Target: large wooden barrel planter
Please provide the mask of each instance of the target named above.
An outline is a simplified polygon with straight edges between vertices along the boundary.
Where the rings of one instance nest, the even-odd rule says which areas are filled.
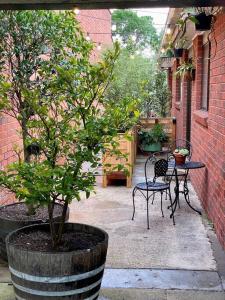
[[[42,229],[47,228],[48,224],[29,226],[11,233],[6,239],[9,267],[16,297],[17,300],[70,300],[94,300],[98,298],[99,293],[104,270],[108,244],[108,237],[107,233],[97,228],[88,225],[71,223],[65,223],[65,231],[82,232],[99,236],[99,242],[94,246],[88,249],[66,252],[40,252],[27,250],[14,246],[13,241],[18,234]]]
[[[38,219],[32,220],[33,219],[27,220],[15,220],[0,216],[0,258],[5,261],[7,261],[7,256],[5,240],[6,236],[10,233],[14,231],[23,227],[31,225],[45,223],[49,221],[47,220]],[[20,204],[22,203],[15,203],[1,207],[1,209],[4,209],[5,207],[22,205]],[[68,208],[67,213],[66,220],[70,219],[69,218],[69,210]],[[60,221],[60,216],[54,218],[56,222],[57,221]]]

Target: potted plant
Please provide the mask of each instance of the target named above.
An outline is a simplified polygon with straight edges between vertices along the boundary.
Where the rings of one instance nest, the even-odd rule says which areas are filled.
[[[188,61],[183,63],[179,66],[178,67],[175,73],[175,77],[176,76],[180,78],[183,78],[187,80],[194,80],[195,71],[195,67],[191,61],[190,60]]]
[[[16,298],[29,299],[41,299],[50,297],[61,299],[67,297],[71,299],[97,299],[103,274],[107,250],[108,237],[105,232],[92,226],[81,224],[65,223],[67,207],[72,200],[80,201],[83,195],[88,198],[94,189],[96,168],[101,165],[101,158],[100,153],[107,147],[114,150],[113,138],[118,134],[109,110],[104,105],[104,93],[112,76],[115,60],[119,54],[119,47],[116,43],[114,49],[104,54],[103,61],[96,64],[89,62],[93,46],[85,38],[80,30],[73,12],[68,11],[59,13],[64,21],[61,34],[56,37],[60,39],[69,34],[65,47],[57,49],[51,59],[46,59],[44,63],[39,66],[38,73],[42,80],[42,85],[38,85],[32,89],[24,89],[25,99],[29,102],[34,112],[33,117],[28,120],[27,126],[28,134],[25,140],[25,145],[38,144],[40,151],[39,157],[34,157],[28,162],[19,160],[0,173],[0,181],[2,185],[15,192],[18,199],[37,206],[47,206],[48,212],[49,224],[28,226],[10,233],[6,240],[9,266],[13,281]],[[53,215],[57,202],[61,203],[63,207],[59,223],[54,220]],[[91,166],[87,169],[83,167],[87,163]]]
[[[151,130],[141,130],[139,133],[139,137],[140,147],[142,151],[147,152],[157,152],[162,150],[162,143],[167,141],[168,139],[168,137],[161,124],[155,124]]]
[[[174,57],[174,53],[173,48],[174,48],[173,43],[171,39],[171,37],[168,38],[168,43],[166,49],[164,49],[164,53],[162,53],[162,57],[174,58],[172,57]]]
[[[189,154],[189,153],[188,149],[184,148],[178,148],[176,149],[175,149],[173,153],[175,160],[175,161],[177,165],[181,165],[185,163],[186,158]]]
[[[35,114],[35,107],[33,99],[29,98],[29,92],[38,86],[42,86],[43,82],[38,71],[41,65],[45,64],[46,58],[52,59],[59,48],[63,48],[70,38],[69,32],[65,34],[63,29],[65,22],[63,15],[54,13],[49,11],[19,11],[17,12],[3,11],[0,14],[1,18],[0,29],[0,114],[2,117],[6,115],[16,120],[18,125],[18,129],[21,133],[21,138],[14,147],[15,157],[20,160],[23,159],[25,163],[29,163],[31,159],[39,156],[39,145],[30,140],[26,140],[29,134],[28,129],[28,124]],[[7,261],[5,242],[5,238],[8,233],[14,230],[24,226],[48,221],[48,211],[46,207],[27,202],[26,205],[23,203],[14,203],[0,208],[0,221],[1,225],[0,236],[0,257]],[[59,202],[53,216],[59,219],[62,211],[62,207]],[[68,212],[66,218],[68,218]]]
[[[194,15],[195,21],[195,25],[196,31],[206,31],[211,29],[214,16],[213,15],[214,11],[215,13],[215,8],[213,7],[205,8],[201,7],[197,7],[195,8],[196,14]]]
[[[190,21],[195,24],[195,27],[196,31],[204,31],[211,30],[212,27],[215,20],[215,14],[221,9],[217,7],[195,7],[194,10],[192,8],[191,11],[187,10],[184,11],[180,16],[176,24],[177,24],[182,32],[182,36],[185,34],[186,30],[186,25],[188,21]]]
[[[183,52],[185,48],[186,42],[187,42],[186,38],[180,38],[175,44],[175,46],[173,50],[174,52],[174,56],[175,58],[179,58],[183,56]]]

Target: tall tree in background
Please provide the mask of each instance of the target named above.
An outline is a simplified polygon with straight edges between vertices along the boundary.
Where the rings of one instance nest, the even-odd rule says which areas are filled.
[[[112,15],[112,22],[116,25],[116,29],[113,34],[115,36],[120,36],[121,40],[124,45],[129,46],[133,45],[137,50],[142,50],[149,47],[153,49],[157,49],[159,45],[160,39],[157,33],[156,29],[153,24],[153,18],[150,16],[138,16],[136,12],[129,10],[115,10]]]
[[[114,79],[111,82],[107,90],[106,96],[106,100],[113,102],[117,105],[125,103],[127,104],[128,98],[132,104],[132,100],[138,100],[140,104],[140,109],[143,116],[148,117],[153,114],[162,117],[167,116],[169,111],[170,95],[167,85],[166,74],[158,69],[157,62],[157,52],[160,42],[160,36],[153,24],[153,20],[151,16],[143,16],[139,17],[136,12],[129,10],[115,10],[112,15],[113,22],[116,26],[116,30],[114,31],[113,35],[120,38],[123,49],[115,65]],[[150,57],[145,55],[146,49],[150,51]]]
[[[115,64],[114,79],[111,81],[106,94],[106,98],[115,101],[116,104],[125,97],[134,98],[132,99],[138,98],[142,101],[143,97],[144,92],[143,87],[146,81],[149,83],[148,88],[146,83],[146,88],[150,89],[152,88],[151,83],[154,79],[154,74],[156,70],[155,62],[141,55],[130,56],[129,50],[123,49],[118,59]]]
[[[166,117],[169,115],[170,107],[171,94],[168,87],[166,77],[166,73],[162,71],[159,70],[155,70],[151,81],[147,80],[143,83],[141,96],[142,95],[141,109],[142,113],[148,117],[151,113],[152,112],[156,113],[158,116],[162,117]]]

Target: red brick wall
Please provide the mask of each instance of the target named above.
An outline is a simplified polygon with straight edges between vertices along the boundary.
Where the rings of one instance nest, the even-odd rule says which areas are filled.
[[[95,43],[96,46],[93,52],[92,60],[95,60],[99,58],[101,52],[97,48],[98,43],[101,43],[102,49],[112,46],[111,23],[111,14],[109,10],[84,10],[86,11],[81,11],[77,17],[82,27],[84,32],[90,33],[91,40]],[[5,116],[0,116],[0,168],[3,168],[9,163],[16,159],[15,155],[13,151],[13,145],[19,143],[20,140],[17,131],[19,128],[17,122],[13,118],[3,115]],[[14,197],[10,194],[5,192],[0,192],[0,205],[7,204],[14,201]]]
[[[210,85],[209,106],[208,111],[204,111],[200,110],[202,82],[202,60],[203,50],[202,52],[203,39],[202,35],[197,35],[193,41],[194,54],[196,58],[196,77],[193,82],[192,93],[192,116],[191,141],[193,148],[193,155],[192,159],[196,161],[201,161],[207,165],[205,169],[196,170],[191,172],[191,177],[192,183],[197,193],[208,216],[212,220],[219,240],[225,249],[225,33],[224,29],[225,25],[225,14],[218,16],[214,26],[216,42],[211,38],[212,48],[210,63]],[[176,99],[174,97],[173,102],[173,114],[177,119],[177,125],[181,127],[186,117],[185,112],[185,100],[182,104],[184,111],[175,109],[175,103]],[[184,132],[178,127],[178,133],[177,138],[181,138],[185,137]],[[183,92],[185,95],[185,88]]]
[[[102,10],[81,10],[77,16],[77,18],[80,23],[82,28],[85,33],[89,33],[91,40],[91,41],[95,43],[95,47],[93,53],[93,59],[95,60],[99,58],[101,53],[102,52],[97,49],[97,47],[100,42],[102,49],[109,48],[112,44],[111,25],[111,13],[108,9]]]
[[[17,130],[19,129],[17,121],[13,118],[5,115],[4,116],[0,116],[0,169],[4,169],[4,167],[8,164],[16,160],[15,152],[13,150],[13,145],[15,144],[19,144],[20,142],[19,135],[18,137]],[[0,191],[0,205],[2,205],[10,203],[14,201],[14,199],[13,195],[5,192]]]
[[[186,121],[185,123],[185,118],[183,118],[185,112],[186,104],[185,90],[186,88],[186,80],[180,79],[179,78],[175,76],[175,72],[180,63],[178,59],[176,59],[173,66],[172,71],[173,71],[172,82],[172,116],[176,116],[176,138],[183,139],[185,139],[185,127]],[[180,80],[181,82],[183,84],[180,84]]]

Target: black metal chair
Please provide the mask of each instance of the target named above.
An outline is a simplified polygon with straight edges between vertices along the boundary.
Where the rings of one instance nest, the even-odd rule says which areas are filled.
[[[149,201],[151,197],[153,197],[152,204],[153,204],[156,192],[157,193],[161,193],[161,207],[162,217],[164,217],[162,201],[164,191],[169,197],[170,203],[170,207],[173,213],[173,206],[170,189],[170,182],[171,180],[167,182],[160,182],[156,180],[159,178],[165,178],[166,175],[168,170],[168,161],[164,159],[156,160],[156,157],[153,155],[146,160],[145,165],[145,182],[139,183],[135,186],[132,193],[133,201],[133,213],[132,220],[134,220],[135,210],[135,195],[138,190],[142,195],[143,195],[146,200],[147,204],[147,229],[149,229]],[[148,178],[147,171],[149,163],[154,163],[154,176],[152,181],[149,181]],[[172,213],[173,221],[174,226],[175,224],[174,215]]]

